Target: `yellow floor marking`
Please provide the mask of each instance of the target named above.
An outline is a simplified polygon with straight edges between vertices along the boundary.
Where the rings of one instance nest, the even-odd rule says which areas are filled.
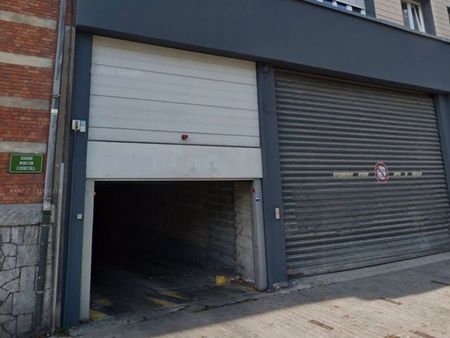
[[[153,297],[148,297],[147,299],[152,303],[159,305],[165,308],[173,307],[177,305],[178,304],[161,299]]]
[[[100,320],[105,318],[106,316],[107,315],[97,310],[90,309],[90,319],[94,321]]]
[[[110,307],[112,306],[112,302],[107,298],[102,298],[94,300],[94,303],[105,306]]]
[[[228,282],[226,277],[221,275],[216,275],[215,280],[216,285],[223,285],[227,283]]]
[[[185,297],[178,292],[176,291],[166,290],[164,290],[159,292],[160,294],[171,297],[183,300],[187,298]]]

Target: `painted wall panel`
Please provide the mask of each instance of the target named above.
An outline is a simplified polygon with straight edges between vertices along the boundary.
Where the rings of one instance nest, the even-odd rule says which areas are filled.
[[[89,135],[90,140],[138,142],[179,143],[259,147],[259,133],[255,63],[207,55],[106,38],[95,37],[94,42],[93,56]],[[191,136],[188,141],[181,141],[181,135],[186,133]]]
[[[177,178],[189,180],[196,179],[245,179],[262,177],[261,158],[260,150],[255,148],[222,147],[155,144],[104,142],[88,141],[88,147],[87,160],[89,164],[87,170],[87,178],[119,180],[140,180],[153,179],[160,180]]]

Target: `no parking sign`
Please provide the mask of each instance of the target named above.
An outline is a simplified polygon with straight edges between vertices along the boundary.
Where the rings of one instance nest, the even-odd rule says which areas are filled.
[[[375,177],[380,184],[384,184],[388,181],[389,177],[389,172],[387,167],[385,163],[381,162],[377,162],[374,169],[375,175]]]

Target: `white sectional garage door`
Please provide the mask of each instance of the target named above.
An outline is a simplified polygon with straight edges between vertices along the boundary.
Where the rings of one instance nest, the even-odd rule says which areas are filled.
[[[259,145],[259,133],[256,76],[255,64],[251,62],[101,37],[94,37],[91,88],[87,178],[240,178],[261,176],[261,159]]]

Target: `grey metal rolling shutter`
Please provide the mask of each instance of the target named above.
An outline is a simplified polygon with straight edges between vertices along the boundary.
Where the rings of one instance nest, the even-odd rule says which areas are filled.
[[[311,275],[379,264],[446,251],[449,246],[449,202],[435,111],[432,96],[304,75],[292,72],[277,70],[276,77],[278,123],[287,259],[289,273],[297,275]],[[388,168],[388,181],[382,185],[375,176],[374,167],[377,162],[383,162]]]

